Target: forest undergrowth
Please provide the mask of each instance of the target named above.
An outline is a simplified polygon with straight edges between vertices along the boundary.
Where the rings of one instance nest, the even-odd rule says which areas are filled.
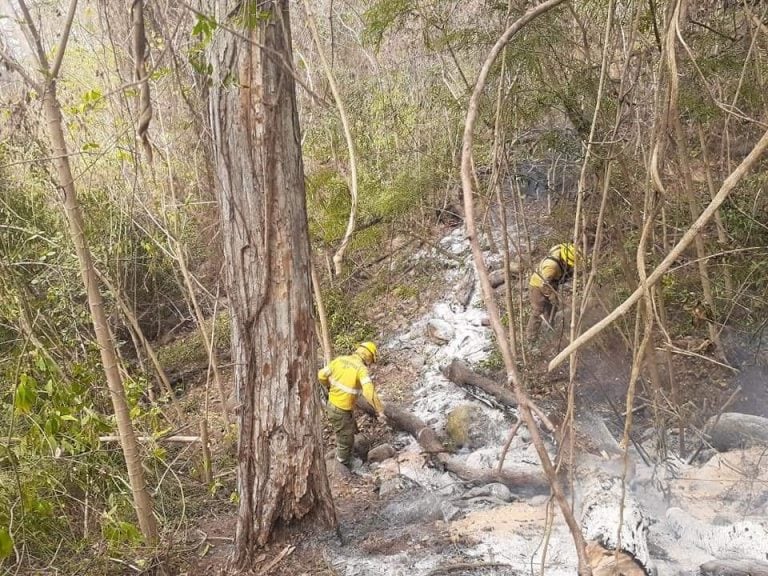
[[[468,257],[442,241],[466,225],[492,275],[497,285],[481,300],[496,340],[473,370],[522,392],[571,435],[578,410],[594,405],[620,446],[652,444],[660,462],[709,457],[708,420],[727,411],[766,417],[768,201],[765,170],[768,19],[760,4],[705,0],[499,2],[430,0],[239,3],[151,1],[116,9],[105,4],[17,0],[0,12],[0,567],[6,573],[122,574],[221,569],[242,503],[268,501],[245,493],[238,429],[265,424],[250,397],[263,364],[243,383],[244,361],[292,353],[302,374],[367,338],[385,343],[409,333],[441,297],[477,297],[482,291],[448,275]],[[552,244],[573,241],[584,254],[553,329],[536,347],[522,337],[528,311],[527,275]],[[331,536],[319,526],[284,527],[279,515],[253,533],[278,532],[257,557],[262,570],[280,556],[278,573],[301,575],[302,540],[319,543],[309,561],[315,574],[335,573],[321,547]],[[416,407],[415,384],[432,357],[400,351],[377,367],[385,400]],[[255,353],[251,312],[275,311],[286,298],[302,298],[300,342],[274,343]],[[377,486],[365,477],[330,477],[341,523],[376,522]],[[246,101],[252,112],[267,102],[251,83],[257,78],[278,90],[285,119],[266,145],[252,114],[233,110]],[[294,425],[320,418],[321,403],[309,403],[315,384],[310,376],[274,395],[297,393],[312,412]],[[313,467],[282,454],[249,489],[281,483],[268,472],[285,464],[318,473],[320,447]],[[321,496],[310,513],[300,499],[269,509],[330,517]],[[269,45],[256,69],[228,57]],[[395,441],[395,430],[377,428],[363,416],[369,435]],[[431,535],[421,546],[449,545],[451,536],[439,530]],[[517,272],[504,281],[505,259]]]

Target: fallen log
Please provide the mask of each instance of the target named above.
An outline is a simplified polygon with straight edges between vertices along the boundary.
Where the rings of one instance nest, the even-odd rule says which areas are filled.
[[[442,369],[443,375],[449,380],[460,386],[473,386],[493,396],[506,406],[512,408],[517,408],[517,401],[514,392],[479,374],[471,370],[465,363],[458,359],[454,359],[450,364]]]
[[[454,359],[451,364],[442,369],[443,375],[449,380],[460,386],[468,387],[473,386],[492,396],[503,405],[509,408],[517,408],[518,406],[516,397],[513,391],[481,375],[474,372],[464,363],[458,359]],[[555,432],[556,428],[548,416],[533,402],[529,402],[529,407],[542,423],[544,429],[550,432]]]
[[[480,469],[471,467],[445,454],[441,454],[437,457],[446,470],[454,474],[463,480],[477,484],[501,483],[520,495],[531,496],[548,492],[549,484],[543,472],[538,469],[534,472],[522,470],[515,470],[503,469],[499,471],[490,468]]]
[[[489,274],[489,278],[492,288],[497,288],[505,284],[505,272],[503,268],[502,269],[493,271]],[[522,269],[521,263],[512,261],[510,264],[510,275],[517,275],[521,273]]]
[[[415,415],[392,404],[385,404],[384,411],[388,421],[393,426],[400,430],[407,432],[415,438],[419,444],[426,452],[436,454],[447,452],[441,441],[438,438],[435,432]]]
[[[618,556],[614,550],[609,550],[604,547],[597,541],[590,541],[587,545],[586,553],[591,567],[593,576],[614,576],[618,574],[622,576],[646,576],[647,572],[631,555],[621,551]]]
[[[699,571],[702,576],[768,576],[768,562],[757,560],[714,560],[705,563],[700,566]]]
[[[454,293],[454,301],[465,310],[469,304],[475,291],[475,284],[474,269],[470,269],[465,272],[464,276],[458,285]]]
[[[653,573],[647,540],[649,523],[641,506],[629,489],[622,492],[621,461],[604,461],[596,459],[590,463],[582,462],[576,467],[576,484],[584,487],[579,503],[580,513],[579,520],[586,539],[600,541],[608,550],[615,550],[618,544],[617,520],[620,516],[620,511],[623,507],[622,517],[620,550],[631,554],[649,573]]]
[[[541,493],[547,490],[548,483],[543,472],[537,469],[533,471],[526,469],[502,469],[500,472],[494,469],[482,469],[472,468],[452,457],[435,432],[415,415],[391,403],[386,403],[384,407],[384,412],[390,425],[413,436],[426,453],[431,455],[436,463],[465,481],[480,484],[486,484],[496,482],[501,483],[514,490],[518,493],[531,494]],[[375,411],[364,398],[358,397],[357,406],[370,415],[375,415]]]
[[[583,528],[585,538],[598,542],[609,551],[611,559],[603,559],[605,571],[598,570],[597,565],[593,565],[593,574],[613,574],[611,564],[618,539],[617,521],[623,507],[621,533],[621,554],[630,553],[632,562],[627,556],[627,568],[635,563],[644,566],[648,573],[653,573],[653,567],[648,548],[648,523],[644,510],[629,488],[622,490],[624,471],[623,453],[618,443],[599,416],[589,411],[576,417],[575,432],[577,437],[588,439],[590,449],[601,456],[576,451],[574,473],[577,485],[582,487],[580,502],[580,523]],[[630,483],[635,473],[635,463],[630,458],[625,480]],[[561,447],[567,450],[571,443],[566,436]],[[634,571],[624,570],[624,574],[642,574],[636,566]],[[564,462],[570,462],[570,454],[566,452]],[[568,434],[567,427],[563,433]]]

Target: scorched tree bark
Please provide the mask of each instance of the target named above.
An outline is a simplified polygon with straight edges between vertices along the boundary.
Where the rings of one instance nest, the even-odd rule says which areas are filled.
[[[313,513],[333,527],[336,522],[324,463],[318,398],[315,380],[315,338],[312,312],[309,247],[303,170],[292,63],[288,0],[262,1],[217,0],[210,3],[219,26],[211,46],[212,80],[210,102],[217,177],[217,188],[232,315],[234,376],[239,405],[239,502],[234,561],[241,570],[250,567],[256,547],[266,544],[276,523],[288,523]]]

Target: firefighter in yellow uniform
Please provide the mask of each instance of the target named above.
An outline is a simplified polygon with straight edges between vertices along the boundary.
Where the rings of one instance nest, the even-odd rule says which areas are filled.
[[[353,412],[357,397],[361,393],[374,409],[380,422],[385,422],[384,409],[368,371],[368,366],[377,361],[377,346],[372,342],[362,342],[352,355],[336,357],[318,372],[318,379],[329,391],[326,412],[336,437],[336,459],[349,468],[351,461],[355,430],[355,422]]]
[[[542,318],[551,323],[558,306],[559,299],[558,290],[560,283],[570,276],[578,259],[578,249],[571,243],[564,243],[553,247],[545,258],[541,260],[530,277],[529,284],[529,297],[531,305],[531,312],[526,329],[526,339],[532,344],[537,338],[542,320]]]

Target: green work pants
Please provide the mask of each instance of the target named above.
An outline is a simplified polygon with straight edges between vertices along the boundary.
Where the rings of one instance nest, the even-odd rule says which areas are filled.
[[[343,410],[328,402],[326,409],[327,416],[335,434],[336,442],[336,456],[337,460],[347,466],[351,464],[352,449],[354,444],[355,427],[355,419],[352,411]]]

